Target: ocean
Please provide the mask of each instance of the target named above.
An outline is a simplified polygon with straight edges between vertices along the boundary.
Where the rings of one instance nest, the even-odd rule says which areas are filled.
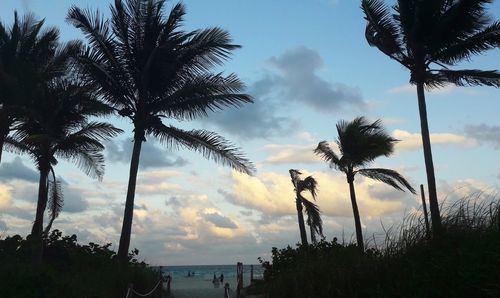
[[[171,286],[176,289],[199,288],[206,288],[223,287],[226,282],[230,285],[231,288],[236,288],[236,265],[195,265],[191,266],[162,266],[162,271],[164,276],[171,275],[172,279]],[[250,285],[251,265],[243,265],[243,282],[244,286]],[[258,264],[253,264],[254,279],[259,279],[263,278],[263,268]],[[214,273],[218,279],[222,273],[224,275],[224,279],[223,283],[213,283]]]

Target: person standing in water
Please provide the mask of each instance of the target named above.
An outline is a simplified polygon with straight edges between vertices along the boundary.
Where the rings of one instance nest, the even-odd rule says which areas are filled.
[[[224,276],[222,272],[221,273],[220,277],[220,281],[222,284],[224,280]]]

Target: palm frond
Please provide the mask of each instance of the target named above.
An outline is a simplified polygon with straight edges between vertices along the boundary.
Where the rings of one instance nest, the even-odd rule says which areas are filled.
[[[103,14],[102,16],[98,10],[93,13],[90,9],[83,10],[73,5],[69,10],[66,19],[69,22],[84,33],[88,40],[94,51],[100,55],[105,56],[108,60],[106,61],[112,62],[114,66],[119,66],[119,62],[117,59],[116,48],[113,42],[113,36],[109,29],[109,22],[104,19]]]
[[[94,121],[84,125],[77,131],[71,134],[67,138],[70,142],[74,136],[75,138],[82,137],[86,137],[89,139],[100,141],[108,141],[119,134],[123,132],[123,130],[116,127],[108,123],[102,122],[94,122]]]
[[[304,179],[305,180],[300,180],[298,184],[299,184],[298,189],[299,187],[299,192],[306,190],[310,192],[314,200],[315,198],[316,200],[317,192],[317,181],[311,176],[309,176]]]
[[[431,56],[430,61],[438,61],[445,64],[452,65],[465,59],[469,60],[471,56],[480,54],[486,51],[500,46],[500,22],[495,22],[485,28],[481,31],[474,34],[445,47],[441,51]]]
[[[3,149],[8,152],[16,154],[28,154],[31,152],[31,148],[26,144],[18,140],[11,136],[6,136],[4,140]]]
[[[206,130],[191,130],[187,131],[171,126],[166,126],[162,124],[158,124],[149,131],[150,134],[159,139],[161,143],[171,148],[182,146],[201,153],[205,157],[223,165],[227,165],[236,170],[248,174],[252,174],[255,170],[253,165],[243,154],[239,149],[217,134]]]
[[[403,64],[404,58],[405,58],[399,38],[399,31],[397,26],[393,19],[389,9],[382,0],[362,0],[361,7],[365,15],[365,19],[367,23],[365,32],[365,36],[370,46],[376,46],[381,51],[390,57]]]
[[[300,199],[304,207],[304,212],[305,212],[307,216],[306,222],[310,227],[311,225],[312,229],[322,236],[323,232],[321,214],[319,207],[314,203],[301,196]]]
[[[49,221],[44,232],[44,235],[48,235],[54,221],[59,215],[61,211],[64,204],[64,198],[62,190],[62,185],[60,181],[56,180],[55,175],[53,169],[51,169],[53,178],[54,179],[49,181],[48,196]]]
[[[496,87],[500,87],[500,73],[494,70],[486,71],[472,69],[462,70],[448,70],[445,69],[437,71],[437,75],[444,81],[452,83],[458,86],[474,86],[483,85]]]
[[[214,27],[216,28],[211,28],[195,31],[190,40],[186,42],[183,48],[182,60],[184,61],[183,65],[190,66],[191,70],[196,71],[201,73],[209,70],[216,65],[222,65],[223,62],[229,58],[231,51],[240,47],[239,45],[231,44],[232,40],[228,32],[220,28]]]
[[[404,177],[397,172],[393,170],[380,168],[374,168],[370,169],[361,169],[355,172],[366,177],[380,181],[393,187],[404,192],[404,188],[408,189],[411,193],[416,194],[416,192],[414,189]]]
[[[322,141],[320,142],[319,142],[317,147],[314,151],[315,154],[320,156],[325,161],[329,162],[331,168],[337,168],[342,170],[344,167],[341,163],[339,158],[333,150],[332,150],[327,141]]]
[[[221,110],[226,107],[239,107],[246,103],[253,103],[252,99],[248,94],[238,93],[246,87],[238,78],[234,73],[226,77],[219,74],[202,74],[186,80],[182,84],[174,93],[170,94],[155,104],[152,109],[160,111],[167,117],[171,117],[179,119],[186,119],[191,120],[195,118],[207,116],[209,111]]]
[[[62,158],[67,159],[73,162],[87,175],[93,178],[98,178],[96,179],[101,180],[104,174],[104,157],[102,153],[103,147],[95,147],[95,144],[91,146],[89,145],[90,141],[89,141],[82,145],[67,147],[59,147],[55,154],[57,156]]]

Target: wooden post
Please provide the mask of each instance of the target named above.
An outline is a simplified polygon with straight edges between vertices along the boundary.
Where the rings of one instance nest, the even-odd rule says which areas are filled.
[[[423,184],[421,184],[420,187],[422,202],[423,209],[425,222],[426,230],[426,234],[427,238],[430,238],[430,229],[428,217],[426,202],[425,198],[425,194]]]
[[[240,262],[238,262],[237,265],[237,298],[240,298],[241,289],[243,288],[243,264]]]

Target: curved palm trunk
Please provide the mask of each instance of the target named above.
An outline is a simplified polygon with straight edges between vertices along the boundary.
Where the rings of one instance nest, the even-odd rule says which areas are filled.
[[[301,240],[302,245],[308,245],[307,237],[306,233],[304,220],[303,213],[303,207],[301,202],[298,196],[297,196],[296,200],[296,204],[298,219],[299,228],[300,232]]]
[[[417,83],[417,91],[421,131],[424,155],[426,170],[428,190],[430,211],[431,212],[432,228],[433,233],[435,236],[440,234],[442,229],[441,224],[441,220],[437,195],[435,177],[432,154],[429,130],[428,126],[424,87],[424,83]]]
[[[136,185],[137,176],[142,142],[144,134],[138,134],[136,133],[134,137],[134,143],[130,167],[129,178],[123,221],[119,245],[118,254],[118,259],[123,262],[127,261],[130,242],[131,236],[131,232],[133,217],[134,202]]]
[[[348,178],[347,178],[349,186],[350,191],[350,195],[352,206],[356,232],[357,244],[361,251],[364,251],[364,242],[362,233],[362,229],[359,212],[356,200],[356,197],[354,185],[354,174],[350,173],[352,174],[348,174]]]
[[[43,220],[48,198],[48,183],[49,167],[45,165],[40,165],[40,171],[39,186],[37,206],[35,220],[33,226],[32,225],[31,237],[33,241],[33,260],[35,263],[39,263],[42,261],[43,249],[42,232],[43,234]]]

